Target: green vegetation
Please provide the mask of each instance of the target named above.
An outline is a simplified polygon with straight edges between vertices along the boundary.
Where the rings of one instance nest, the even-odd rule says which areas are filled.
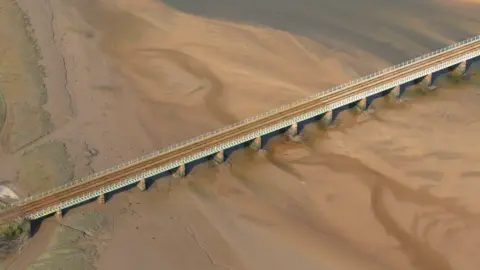
[[[0,225],[0,235],[7,239],[8,240],[12,240],[28,234],[29,232],[25,225],[25,221],[21,222],[15,222],[8,224]]]
[[[0,225],[0,269],[2,269],[2,262],[9,254],[14,253],[19,251],[29,237],[30,235],[30,222],[27,220],[23,220]]]
[[[0,224],[0,241],[3,240],[14,240],[20,237],[24,236],[28,236],[30,232],[30,224],[28,220],[22,220],[20,221],[12,222],[10,223]],[[4,209],[7,205],[2,203],[0,205],[0,210]]]

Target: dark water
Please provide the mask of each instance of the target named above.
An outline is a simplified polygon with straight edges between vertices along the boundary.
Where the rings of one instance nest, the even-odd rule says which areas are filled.
[[[416,29],[389,18],[389,14],[400,14],[407,21],[409,17],[419,21],[437,34],[452,40],[461,40],[478,34],[480,29],[480,5],[448,7],[434,0],[306,0],[164,0],[165,3],[185,12],[214,18],[265,26],[309,37],[322,43],[340,50],[345,50],[342,44],[353,45],[361,50],[372,53],[391,63],[398,63],[432,50],[446,46],[445,42],[426,37],[421,25]],[[408,41],[424,46],[422,50],[414,50],[401,46]],[[394,40],[378,32],[382,28],[382,33],[391,32],[398,36],[403,37],[407,40]],[[477,29],[465,30],[465,23],[479,25]],[[397,42],[397,46],[392,45]]]

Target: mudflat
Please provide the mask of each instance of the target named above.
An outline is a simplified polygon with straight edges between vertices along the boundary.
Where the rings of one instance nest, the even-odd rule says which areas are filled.
[[[2,184],[21,197],[41,191],[278,106],[476,34],[480,28],[479,5],[471,1],[352,1],[348,4],[331,1],[305,1],[295,4],[285,1],[222,1],[150,1],[0,0],[0,177]],[[439,92],[426,94],[413,88],[408,91],[406,101],[396,105],[378,99],[369,112],[359,115],[343,112],[332,128],[325,132],[314,125],[307,127],[299,143],[277,138],[269,143],[266,152],[238,151],[223,165],[202,164],[184,179],[158,179],[144,193],[134,189],[108,195],[105,206],[92,203],[69,210],[61,221],[50,217],[42,221],[33,237],[19,254],[10,254],[3,263],[9,269],[405,269],[429,270],[478,269],[480,244],[478,190],[480,156],[475,146],[480,128],[478,107],[480,79],[475,73],[470,81],[459,83],[446,79],[439,81]],[[1,199],[8,201],[15,198],[9,190]]]

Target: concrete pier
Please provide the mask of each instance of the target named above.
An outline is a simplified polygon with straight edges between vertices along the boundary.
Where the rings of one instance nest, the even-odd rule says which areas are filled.
[[[457,66],[453,69],[448,72],[450,76],[462,76],[466,73],[467,69],[467,61],[463,61]]]
[[[224,150],[220,150],[222,151],[217,152],[214,157],[213,160],[218,164],[223,163],[225,160]]]
[[[392,101],[393,101],[397,100],[400,96],[400,85],[397,85],[385,96],[387,100]]]
[[[56,211],[55,216],[57,219],[61,219],[63,217],[62,210],[60,209]]]
[[[422,80],[421,82],[422,84],[427,86],[430,85],[432,78],[432,74],[427,74]]]
[[[105,204],[105,194],[101,194],[97,199],[98,203],[101,204]]]
[[[177,178],[182,177],[184,177],[186,174],[186,170],[185,165],[180,165],[182,166],[179,166],[173,175],[173,176]]]
[[[328,125],[329,127],[331,123],[332,125],[333,113],[332,111],[327,111],[322,117],[320,121],[320,124],[322,128],[328,128]]]
[[[354,108],[357,113],[365,111],[367,108],[367,98],[362,98],[364,99],[359,100],[355,106]]]
[[[140,190],[141,191],[145,191],[146,189],[146,183],[145,179],[141,179],[138,183],[137,186]]]
[[[250,149],[251,148],[257,151],[261,149],[262,147],[262,139],[261,137],[257,137],[257,139],[256,137],[250,145]]]
[[[298,125],[299,124],[295,123],[293,124],[289,127],[289,128],[286,133],[287,136],[292,137],[296,137],[294,136],[298,135]]]
[[[436,88],[436,87],[432,82],[432,74],[428,74],[420,81],[420,85],[425,88],[429,90],[435,90]]]

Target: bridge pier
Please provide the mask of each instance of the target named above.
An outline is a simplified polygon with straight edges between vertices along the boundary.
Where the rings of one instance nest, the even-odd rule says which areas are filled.
[[[260,150],[262,147],[262,139],[261,137],[257,137],[257,139],[256,137],[250,145],[250,148],[254,149],[256,151]]]
[[[102,194],[98,196],[97,200],[99,204],[105,204],[105,194]]]
[[[465,69],[462,75],[463,80],[464,79],[466,79],[470,78],[471,74],[471,68],[474,62],[479,61],[480,61],[480,56],[477,56],[476,58],[470,59],[466,61]]]
[[[451,77],[459,79],[467,79],[471,76],[470,69],[473,63],[474,62],[479,60],[474,58],[474,59],[467,60],[460,63],[459,64],[448,69],[448,75]]]
[[[173,175],[173,177],[177,178],[184,177],[186,174],[186,169],[185,165],[180,165],[182,166],[179,166]]]
[[[221,150],[215,154],[214,158],[213,158],[216,163],[219,164],[224,162],[225,161],[225,157],[224,150]]]
[[[289,137],[291,138],[295,137],[298,133],[298,123],[295,123],[291,125],[285,134]]]
[[[137,184],[137,186],[140,190],[141,191],[145,191],[146,189],[146,181],[145,179],[141,179]]]
[[[453,76],[462,77],[466,74],[467,68],[467,61],[464,61],[459,64],[455,66],[450,69],[449,68],[448,74],[449,76]]]
[[[424,87],[431,91],[436,89],[436,87],[433,83],[433,78],[432,74],[428,74],[424,77],[423,77],[419,83]]]
[[[62,209],[60,209],[56,211],[55,216],[57,219],[61,219],[63,215],[62,214]]]
[[[402,100],[402,97],[403,95],[406,91],[407,85],[405,84],[401,85],[398,85],[391,89],[385,97],[389,102],[394,102],[392,101],[398,102]]]
[[[399,98],[401,94],[400,90],[400,85],[395,86],[388,94],[387,97],[390,99],[395,100]]]
[[[360,99],[355,105],[354,108],[357,113],[359,113],[364,111],[368,108],[367,99],[368,98],[364,98]]]
[[[332,125],[333,116],[333,112],[331,111],[327,111],[321,118],[320,120],[320,124],[322,128],[328,128],[328,125],[329,127],[331,123]]]

